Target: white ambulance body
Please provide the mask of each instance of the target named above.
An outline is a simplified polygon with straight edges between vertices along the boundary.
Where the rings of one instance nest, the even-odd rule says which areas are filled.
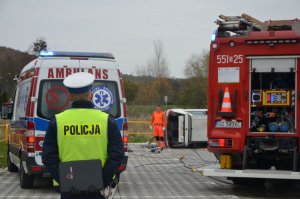
[[[71,107],[71,103],[69,100],[69,93],[63,85],[63,79],[72,73],[81,72],[89,72],[95,76],[95,81],[92,88],[93,96],[93,103],[96,108],[108,113],[115,118],[121,132],[124,143],[124,149],[126,157],[123,163],[119,169],[121,171],[125,170],[128,156],[127,134],[126,101],[123,87],[121,74],[118,68],[118,65],[111,53],[90,53],[68,52],[41,52],[39,57],[28,64],[23,69],[19,77],[14,101],[8,147],[8,170],[13,172],[19,170],[20,176],[20,184],[22,188],[29,188],[33,187],[33,182],[36,175],[41,175],[44,177],[51,177],[42,163],[41,156],[44,137],[51,117]]]

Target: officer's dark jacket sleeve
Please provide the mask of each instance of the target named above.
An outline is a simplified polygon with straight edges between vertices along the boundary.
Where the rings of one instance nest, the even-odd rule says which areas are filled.
[[[108,137],[108,146],[107,150],[108,154],[108,158],[106,163],[103,169],[103,175],[104,183],[105,185],[109,185],[111,183],[112,179],[121,163],[124,158],[124,148],[120,131],[115,121],[112,117],[109,117],[108,122],[108,127],[107,131]]]
[[[59,182],[59,156],[58,152],[57,135],[57,126],[55,117],[52,117],[50,121],[50,123],[46,132],[46,133],[43,145],[42,156],[42,161],[43,163],[49,171],[54,179],[58,182]]]

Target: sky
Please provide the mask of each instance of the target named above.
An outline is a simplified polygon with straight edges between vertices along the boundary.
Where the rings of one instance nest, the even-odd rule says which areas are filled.
[[[171,77],[182,78],[186,61],[194,54],[201,54],[203,50],[209,50],[211,34],[216,28],[215,22],[220,14],[235,16],[246,13],[262,21],[273,19],[291,19],[300,18],[300,0],[173,0],[0,0],[0,45],[27,52],[29,45],[39,37],[45,37],[48,45],[48,50],[91,52],[112,52],[119,63],[121,71],[126,74],[135,74],[136,66],[145,65],[153,55],[153,41],[160,40],[164,45],[165,53]]]

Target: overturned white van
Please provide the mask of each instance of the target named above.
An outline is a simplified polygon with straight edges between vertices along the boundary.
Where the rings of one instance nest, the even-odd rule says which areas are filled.
[[[167,127],[165,133],[165,141],[167,146],[172,147],[207,147],[207,109],[170,109],[166,111]]]

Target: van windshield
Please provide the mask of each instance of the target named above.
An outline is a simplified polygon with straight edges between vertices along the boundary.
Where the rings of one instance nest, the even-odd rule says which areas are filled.
[[[71,107],[72,102],[69,99],[69,93],[63,84],[63,80],[42,80],[40,84],[38,103],[37,115],[42,118],[49,119],[53,116]],[[101,110],[109,114],[115,118],[120,117],[120,99],[119,95],[117,82],[111,81],[94,81],[92,90],[93,94],[93,99],[92,101],[95,107],[96,108]]]

